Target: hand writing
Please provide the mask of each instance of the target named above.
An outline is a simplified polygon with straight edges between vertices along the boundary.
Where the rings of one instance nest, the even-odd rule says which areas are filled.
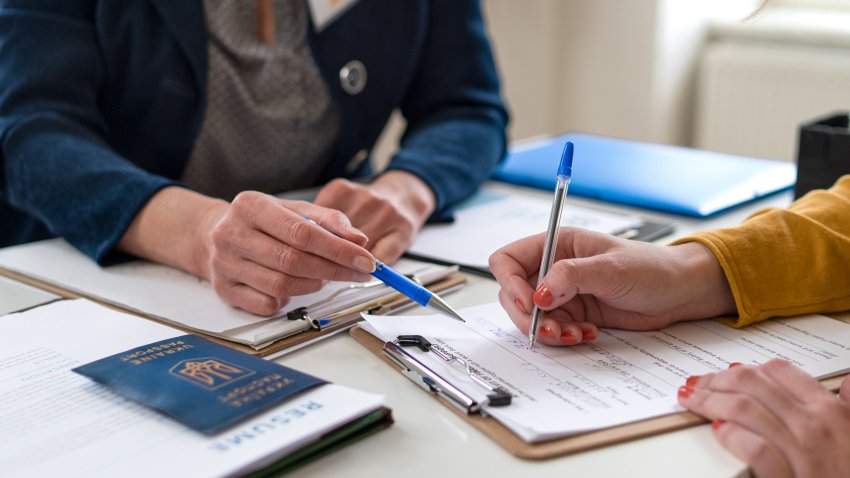
[[[536,284],[545,238],[543,233],[520,240],[497,251],[490,257],[490,268],[500,285],[499,300],[517,326],[526,334],[530,325],[532,308],[535,304],[545,311],[539,325],[539,341],[549,345],[572,345],[597,338],[599,326],[637,330],[657,329],[678,321],[716,316],[735,311],[734,302],[724,275],[713,254],[699,243],[688,243],[676,246],[663,246],[621,239],[605,234],[574,228],[562,228],[554,262],[540,287]]]

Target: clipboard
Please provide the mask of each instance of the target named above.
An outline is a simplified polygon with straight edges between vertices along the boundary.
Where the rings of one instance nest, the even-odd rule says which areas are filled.
[[[0,275],[16,281],[54,294],[64,299],[84,298],[113,309],[147,319],[188,333],[197,334],[218,343],[252,355],[269,358],[273,358],[298,349],[320,340],[348,330],[362,320],[360,313],[385,314],[416,305],[412,300],[393,290],[385,294],[341,311],[332,323],[326,326],[316,327],[276,340],[271,344],[260,349],[234,342],[160,319],[100,298],[70,290],[24,274],[0,267]],[[446,277],[430,284],[426,284],[427,288],[433,292],[447,293],[458,289],[466,283],[466,276],[455,270]],[[279,320],[288,320],[285,316]]]
[[[707,423],[704,418],[687,411],[594,431],[573,435],[566,437],[532,444],[522,440],[506,427],[493,418],[482,414],[467,414],[449,400],[437,394],[432,394],[435,399],[442,403],[475,428],[510,453],[520,458],[531,460],[540,460],[553,458],[638,439]],[[383,352],[385,342],[359,327],[355,327],[350,330],[349,334],[362,345],[401,373],[403,369]],[[820,381],[826,388],[833,392],[837,391],[845,375]]]

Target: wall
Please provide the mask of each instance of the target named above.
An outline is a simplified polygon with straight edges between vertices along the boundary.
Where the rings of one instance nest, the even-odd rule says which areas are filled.
[[[568,130],[575,130],[664,143],[689,144],[695,58],[702,43],[708,22],[717,18],[742,18],[752,10],[753,0],[483,0],[483,6],[512,118],[509,134],[513,140]],[[374,153],[380,165],[395,148],[395,141],[403,123],[396,119],[385,133],[385,139]]]

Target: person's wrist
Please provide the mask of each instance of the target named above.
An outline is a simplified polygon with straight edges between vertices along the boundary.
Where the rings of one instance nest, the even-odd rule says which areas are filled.
[[[430,187],[420,178],[406,171],[395,170],[384,173],[371,184],[375,191],[391,199],[396,204],[412,215],[418,225],[422,225],[436,208],[436,198]]]
[[[190,272],[199,277],[210,279],[210,258],[213,252],[214,247],[213,242],[213,232],[226,213],[230,204],[225,201],[212,198],[202,214],[200,214],[195,232],[196,236],[194,242],[197,246],[192,249],[191,268]]]
[[[699,319],[732,314],[736,312],[735,300],[725,274],[714,253],[706,246],[698,242],[687,242],[671,247],[680,256],[680,262],[683,266],[681,271],[683,276],[681,280],[686,284],[691,292],[687,298],[687,306],[690,310],[687,314],[689,319]]]

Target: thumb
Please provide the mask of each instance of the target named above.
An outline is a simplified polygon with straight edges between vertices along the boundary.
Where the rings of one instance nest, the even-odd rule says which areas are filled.
[[[536,304],[542,308],[548,310],[555,308],[571,300],[578,294],[590,294],[598,297],[603,296],[618,277],[622,280],[622,275],[605,254],[590,257],[566,259],[555,262],[550,268],[543,280],[544,285],[551,295],[551,300],[549,304]],[[536,303],[540,294],[535,294]]]

